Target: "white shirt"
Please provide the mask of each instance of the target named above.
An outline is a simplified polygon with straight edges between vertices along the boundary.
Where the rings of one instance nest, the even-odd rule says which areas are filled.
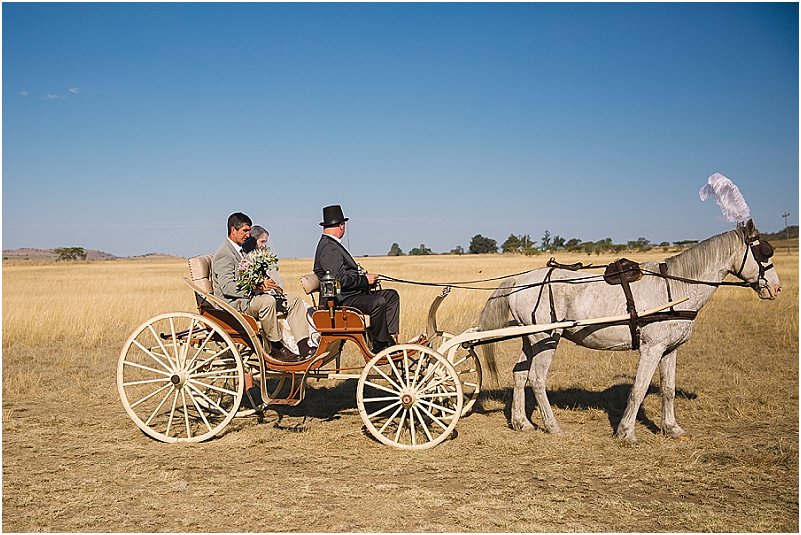
[[[242,250],[242,246],[233,242],[230,238],[226,238],[229,242],[234,248],[234,249],[238,254],[241,260],[242,257],[243,259],[244,254]]]

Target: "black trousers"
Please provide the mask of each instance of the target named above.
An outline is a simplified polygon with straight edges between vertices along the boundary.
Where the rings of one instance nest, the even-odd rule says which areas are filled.
[[[385,345],[394,343],[390,335],[399,333],[399,319],[400,298],[396,290],[391,289],[377,291],[371,294],[359,294],[341,299],[343,305],[353,307],[370,316],[370,325],[369,330],[373,343]]]

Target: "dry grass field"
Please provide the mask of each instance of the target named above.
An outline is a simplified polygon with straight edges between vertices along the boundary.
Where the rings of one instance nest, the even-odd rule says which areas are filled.
[[[656,383],[644,402],[637,430],[640,445],[626,448],[612,437],[636,370],[635,352],[591,352],[564,341],[550,370],[549,395],[564,436],[510,430],[511,368],[520,343],[500,343],[501,384],[487,385],[474,413],[459,420],[457,437],[422,453],[395,450],[374,441],[363,429],[355,401],[355,381],[317,382],[301,406],[268,414],[264,421],[237,418],[215,439],[195,445],[168,445],[148,438],[127,418],[114,384],[118,354],[130,332],[147,318],[166,311],[193,310],[194,298],[180,280],[187,270],[182,261],[117,261],[65,264],[3,263],[2,468],[2,529],[17,532],[245,532],[249,531],[356,532],[652,532],[798,532],[798,255],[778,251],[774,259],[784,290],[777,302],[760,301],[752,290],[722,287],[699,316],[693,339],[678,352],[676,409],[679,422],[692,436],[683,442],[659,435],[659,398]],[[495,256],[366,258],[362,262],[369,270],[407,279],[439,281],[487,278],[542,266],[548,257]],[[489,292],[454,290],[440,309],[439,323],[453,333],[472,326]],[[384,284],[401,292],[403,339],[424,330],[425,314],[437,288]],[[311,270],[310,260],[284,260],[281,269],[292,291],[299,291],[298,276]],[[606,263],[613,258],[560,255],[559,260]],[[628,258],[657,259],[666,255],[654,252]],[[540,424],[532,395],[529,405],[535,425]],[[361,358],[350,348],[345,359]]]

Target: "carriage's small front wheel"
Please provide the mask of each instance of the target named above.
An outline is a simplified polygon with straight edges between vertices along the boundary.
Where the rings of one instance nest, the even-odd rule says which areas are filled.
[[[157,316],[146,321],[134,331],[122,349],[117,367],[117,384],[120,397],[127,413],[142,431],[154,438],[166,442],[197,442],[211,438],[222,430],[235,415],[242,399],[244,384],[244,373],[241,357],[233,341],[218,325],[199,315],[185,312],[174,312]]]
[[[361,374],[357,386],[357,405],[364,424],[373,436],[382,443],[402,449],[425,449],[435,446],[451,435],[462,412],[464,402],[461,383],[458,373],[447,359],[429,347],[412,344],[401,344],[386,349],[379,353],[368,362]]]
[[[464,403],[462,411],[462,416],[468,413],[474,406],[480,394],[482,381],[482,370],[480,361],[473,347],[465,348],[460,344],[450,346],[447,351],[442,351],[442,354],[446,356],[448,361],[452,363],[460,379],[464,397]],[[443,333],[443,340],[446,342],[454,336],[447,333]],[[445,344],[443,344],[440,348],[441,351]]]

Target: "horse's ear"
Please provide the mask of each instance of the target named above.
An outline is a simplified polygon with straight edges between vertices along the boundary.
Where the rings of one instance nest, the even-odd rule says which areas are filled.
[[[755,238],[758,236],[758,232],[752,219],[749,219],[745,225],[745,233],[748,238]]]

